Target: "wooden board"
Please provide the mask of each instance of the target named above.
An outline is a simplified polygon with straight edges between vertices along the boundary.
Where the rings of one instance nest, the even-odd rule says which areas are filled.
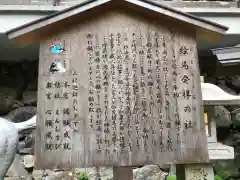
[[[168,27],[160,22],[120,12],[108,12],[87,22],[83,22],[75,27],[41,42],[39,72],[38,115],[37,134],[37,148],[36,161],[37,167],[46,168],[98,166],[129,166],[150,164],[208,162],[207,144],[204,127],[202,101],[200,87],[200,80],[196,48],[195,33],[192,29],[186,29],[187,33]],[[64,47],[65,52],[55,53],[48,52],[51,45],[59,43]],[[54,72],[49,72],[50,68]]]
[[[133,180],[133,171],[132,167],[113,167],[113,180]]]

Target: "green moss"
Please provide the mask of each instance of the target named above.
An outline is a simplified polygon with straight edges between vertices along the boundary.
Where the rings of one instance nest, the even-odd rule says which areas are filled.
[[[227,179],[227,178],[231,173],[232,172],[224,171],[219,171],[215,174],[218,176],[223,179],[220,180],[224,180]]]
[[[88,179],[88,174],[84,172],[80,172],[82,173],[77,173],[77,180],[88,180],[89,178]]]
[[[166,180],[176,180],[176,176],[175,176],[171,175],[173,176],[167,176]]]
[[[214,180],[225,180],[223,178],[218,175],[215,175],[214,178]]]

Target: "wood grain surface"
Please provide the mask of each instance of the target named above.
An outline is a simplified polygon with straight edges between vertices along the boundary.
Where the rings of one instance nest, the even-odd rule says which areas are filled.
[[[80,22],[72,28],[68,28],[63,32],[51,36],[41,42],[39,72],[38,111],[36,165],[42,168],[61,168],[95,166],[129,166],[149,164],[185,163],[209,162],[203,118],[203,108],[200,87],[200,81],[195,36],[195,30],[183,27],[178,27],[155,19],[121,11],[109,11],[98,16],[94,16],[89,20]],[[65,52],[55,54],[49,52],[49,46],[59,43],[64,47]],[[48,72],[52,62],[64,68],[64,71]],[[48,120],[53,122],[51,127]],[[46,86],[52,84],[51,88]]]

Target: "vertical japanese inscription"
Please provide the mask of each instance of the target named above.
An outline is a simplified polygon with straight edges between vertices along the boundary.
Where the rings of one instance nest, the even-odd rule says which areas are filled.
[[[193,102],[195,101],[196,97],[193,90],[195,81],[194,75],[194,71],[190,72],[192,71],[188,68],[193,66],[193,61],[191,61],[191,49],[184,41],[182,42],[180,38],[180,43],[179,54],[181,62],[181,68],[183,73],[181,75],[181,83],[184,84],[184,87],[181,94],[184,101],[183,111],[181,112],[184,112],[184,120],[183,125],[184,131],[187,131],[193,128],[192,116],[189,116],[190,112],[191,114],[194,109],[195,112],[195,108],[193,108]]]
[[[151,122],[149,122],[150,126],[149,131],[151,137],[152,138],[148,140],[150,141],[151,139],[150,146],[152,149],[156,148],[157,143],[156,136],[157,132],[156,131],[157,129],[155,125],[156,124],[155,121],[156,120],[154,117],[155,102],[154,95],[155,97],[154,86],[155,88],[154,76],[155,72],[153,71],[154,67],[154,60],[153,47],[155,50],[155,45],[153,42],[155,38],[151,33],[148,33],[147,38],[147,46],[146,44],[147,50],[147,88],[148,92],[147,94],[149,99],[147,100],[149,101],[148,106],[148,115],[150,119]]]
[[[48,150],[52,150],[54,149],[53,140],[53,133],[54,125],[53,114],[53,110],[51,109],[46,109],[45,112],[45,131],[46,133],[44,134],[45,138],[45,149]]]
[[[138,64],[137,57],[137,53],[136,36],[136,32],[133,32],[132,35],[132,43],[131,47],[132,59],[132,76],[133,80],[132,89],[133,95],[132,99],[133,103],[133,110],[132,115],[133,113],[133,119],[135,124],[136,130],[135,128],[136,136],[136,146],[139,150],[140,146],[140,129],[139,114],[139,106],[137,98],[137,94],[139,93],[139,82],[138,84],[139,79],[137,73],[137,68]]]
[[[101,58],[102,60],[100,53],[101,47],[100,49],[100,44],[98,36],[95,36],[95,52],[94,50],[95,55],[95,59],[94,59],[96,67],[95,65],[95,85],[96,97],[95,95],[96,100],[95,104],[96,108],[96,129],[96,137],[97,147],[96,151],[99,152],[103,151],[102,150],[102,146],[101,146],[103,142],[102,137],[102,108],[100,103],[101,99],[102,82],[101,65]]]
[[[173,68],[172,75],[172,94],[174,101],[175,105],[174,114],[174,122],[173,122],[175,126],[176,130],[176,143],[179,144],[180,142],[180,136],[181,124],[180,117],[179,102],[179,90],[178,83],[177,83],[179,79],[178,78],[179,74],[179,70],[176,54],[177,54],[175,44],[176,34],[177,33],[173,31],[171,34],[172,34],[171,39],[172,37],[171,41],[173,42],[172,51],[172,70]]]
[[[159,142],[156,142],[160,144],[160,151],[164,151],[164,145],[163,130],[164,126],[163,121],[163,108],[162,110],[163,104],[163,97],[161,87],[162,82],[161,81],[161,75],[162,69],[161,71],[162,53],[162,45],[161,45],[163,38],[161,38],[159,34],[156,31],[155,36],[155,44],[156,50],[155,48],[156,60],[155,65],[156,73],[155,71],[156,84],[155,88],[156,86],[155,92],[156,90],[156,96],[157,116],[159,131],[160,131],[159,136]]]
[[[128,147],[130,152],[132,152],[132,142],[131,137],[132,133],[131,120],[131,98],[130,83],[130,75],[129,64],[130,59],[129,54],[129,40],[126,34],[124,36],[124,53],[123,51],[124,57],[124,76],[125,74],[124,81],[124,94],[125,98],[124,102],[125,102],[124,106],[126,107],[125,110],[125,121],[127,125],[127,129],[128,135],[127,140],[128,138]]]
[[[102,45],[102,57],[103,61],[102,65],[103,73],[103,82],[104,100],[104,111],[103,116],[104,114],[104,136],[105,152],[108,153],[110,152],[109,148],[110,142],[110,132],[109,115],[108,110],[109,102],[108,98],[109,88],[109,84],[108,80],[109,76],[108,57],[108,45],[107,38],[108,37],[104,36],[104,41]]]
[[[46,141],[45,148],[47,150],[52,150],[56,151],[65,150],[71,150],[72,144],[71,140],[72,138],[71,131],[72,123],[71,113],[72,109],[67,106],[57,106],[59,107],[46,108],[45,111],[45,129],[46,127],[45,140]],[[45,85],[46,91],[46,97],[45,97],[49,103],[52,101],[58,102],[62,104],[66,104],[64,102],[69,100],[70,96],[71,96],[70,89],[70,83],[66,80],[58,80],[58,78],[55,79],[57,80],[51,81],[47,81]],[[46,107],[50,106],[47,103]]]
[[[128,32],[117,32],[105,34],[101,36],[97,34],[87,36],[88,42],[88,80],[89,91],[88,100],[89,111],[88,120],[88,124],[90,128],[96,136],[96,152],[104,152],[110,156],[117,157],[126,153],[139,152],[147,154],[152,153],[170,153],[179,149],[184,129],[193,127],[194,125],[187,117],[191,116],[180,116],[181,111],[188,114],[192,112],[192,87],[194,87],[191,77],[195,73],[190,73],[188,68],[191,62],[187,56],[188,52],[185,47],[178,48],[178,42],[175,41],[179,36],[174,32],[167,34],[162,34],[151,31],[142,33],[133,31],[130,35]],[[182,61],[177,61],[180,55]]]
[[[79,79],[78,75],[80,75],[75,71],[73,71],[72,77],[71,82],[72,80],[72,95],[71,93],[72,97],[72,111],[73,109],[72,113],[71,118],[72,116],[72,123],[70,125],[71,128],[75,133],[77,129],[77,125],[79,122],[79,118],[78,120],[79,114],[78,108],[79,102],[79,93],[78,95],[79,87]],[[69,126],[69,123],[63,123],[64,126],[64,124],[68,126]],[[70,85],[66,85],[69,86],[70,88]]]
[[[117,112],[116,99],[117,101],[117,92],[116,75],[116,58],[118,58],[115,53],[116,47],[115,39],[114,34],[111,33],[110,36],[110,54],[111,66],[110,70],[111,74],[111,91],[110,95],[111,99],[110,98],[111,106],[111,110],[110,108],[111,113],[112,125],[112,134],[113,152],[116,152],[117,150]],[[120,38],[119,35],[121,34],[118,34],[117,37],[117,46],[120,46],[119,39]]]
[[[38,159],[42,159],[48,164],[72,166],[113,165],[119,166],[145,164],[151,162],[158,164],[169,162],[183,163],[187,161],[191,162],[207,159],[204,155],[204,142],[201,136],[200,112],[199,85],[197,81],[198,71],[197,66],[195,42],[194,34],[181,32],[171,26],[167,27],[163,24],[155,24],[151,22],[145,22],[145,19],[138,16],[111,11],[93,21],[84,21],[86,26],[79,25],[66,32],[57,34],[61,40],[66,39],[67,48],[56,47],[57,53],[41,52],[40,61],[39,112],[45,121],[37,122],[41,124],[38,134],[46,143],[40,145],[41,149],[46,148],[45,152],[40,152]],[[52,60],[61,61],[60,65],[68,67],[67,72],[45,73],[43,64]],[[49,39],[42,43],[45,50],[49,47]],[[62,154],[66,160],[59,162],[57,156]],[[196,156],[195,148],[199,150],[200,155]],[[172,33],[174,29],[176,34]],[[69,50],[75,50],[70,53]]]
[[[143,135],[144,148],[145,152],[148,152],[148,136],[147,121],[147,105],[146,88],[146,80],[145,63],[145,59],[146,55],[145,48],[145,37],[142,35],[140,35],[140,39],[139,56],[140,76],[140,87],[141,105],[141,111],[142,111],[140,116],[143,126],[142,132],[141,132]]]
[[[125,122],[126,113],[124,110],[125,101],[124,96],[124,86],[125,78],[124,80],[125,66],[125,57],[123,53],[125,53],[125,49],[122,50],[122,35],[121,33],[117,33],[116,42],[117,45],[116,50],[117,55],[118,69],[121,71],[118,71],[118,88],[116,91],[118,92],[118,96],[120,105],[118,113],[118,117],[120,118],[115,118],[119,121],[120,125],[119,133],[120,149],[122,153],[125,149],[126,144],[125,143],[125,133],[124,135],[125,124],[126,120]]]
[[[94,90],[93,73],[93,36],[89,33],[87,36],[87,44],[88,62],[88,92],[88,117],[89,121],[88,122],[88,126],[93,129],[94,125],[93,126],[94,121],[95,103],[94,94]]]

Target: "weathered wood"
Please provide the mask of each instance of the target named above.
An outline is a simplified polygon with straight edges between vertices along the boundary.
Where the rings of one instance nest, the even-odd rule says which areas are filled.
[[[150,163],[157,164],[195,162],[208,162],[208,157],[203,118],[203,108],[201,104],[200,80],[196,48],[195,32],[189,29],[187,34],[157,21],[153,23],[142,17],[119,11],[112,11],[97,17],[93,20],[78,25],[74,28],[42,41],[40,50],[39,77],[38,108],[39,117],[37,132],[37,166],[46,168],[67,167],[80,167],[100,165],[131,166]],[[49,46],[60,42],[64,47],[65,51],[58,54],[49,52]],[[53,73],[48,71],[53,63],[62,70]],[[49,125],[49,120],[53,120],[53,126]],[[73,86],[78,86],[77,90],[73,90]],[[71,125],[66,125],[68,119]],[[57,140],[58,133],[61,137]],[[56,148],[60,144],[62,148]]]
[[[185,168],[184,164],[177,164],[176,167],[176,172],[177,180],[185,180]]]
[[[104,5],[112,5],[118,8],[122,6],[129,9],[135,8],[144,9],[145,12],[150,12],[151,14],[155,13],[160,15],[169,21],[173,21],[172,20],[180,22],[185,26],[190,26],[196,28],[197,37],[210,41],[218,39],[222,35],[223,35],[228,28],[224,26],[214,23],[205,20],[192,15],[181,12],[171,8],[171,7],[163,5],[162,3],[154,3],[153,1],[131,0],[124,0],[120,1],[110,0],[96,0],[94,1],[85,1],[80,3],[74,7],[69,8],[64,10],[60,13],[49,16],[38,20],[17,28],[6,33],[9,38],[17,38],[19,42],[26,43],[32,43],[40,40],[38,36],[43,37],[45,33],[44,28],[51,26],[57,23],[63,23],[62,26],[66,27],[66,21],[64,22],[63,20],[68,18],[68,21],[72,21],[75,15],[76,16],[87,11],[91,11],[94,8]],[[26,35],[30,37],[26,37]]]
[[[133,180],[133,171],[132,167],[113,167],[113,180]]]

